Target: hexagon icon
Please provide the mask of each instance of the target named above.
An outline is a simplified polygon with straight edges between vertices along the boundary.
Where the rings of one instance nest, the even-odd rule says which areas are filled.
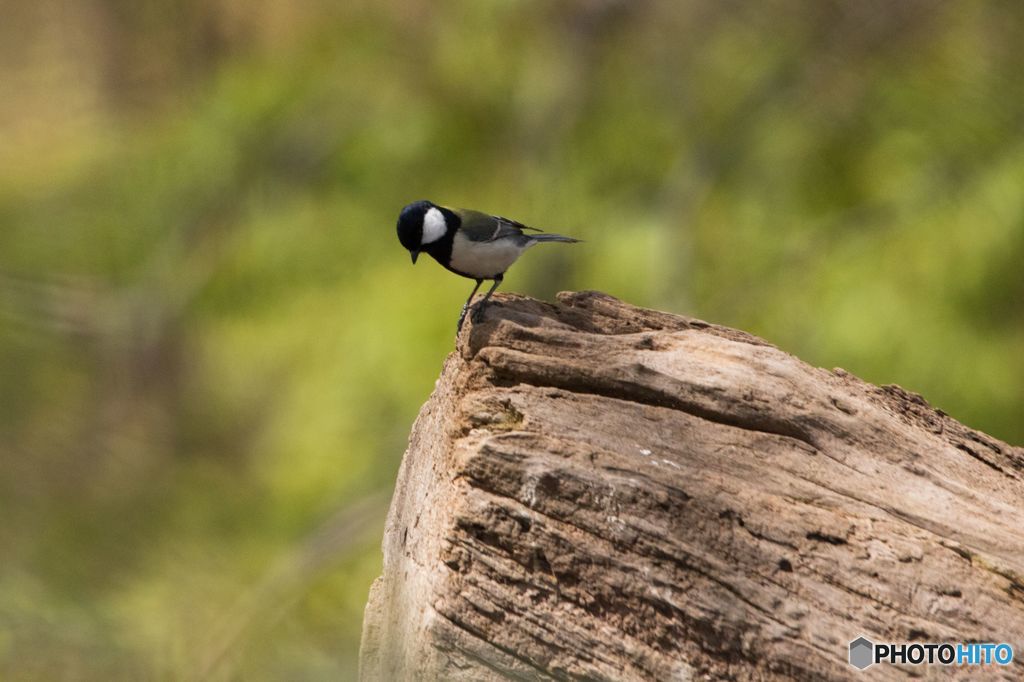
[[[849,663],[853,666],[861,670],[866,668],[873,664],[873,643],[862,636],[850,642],[849,647]]]

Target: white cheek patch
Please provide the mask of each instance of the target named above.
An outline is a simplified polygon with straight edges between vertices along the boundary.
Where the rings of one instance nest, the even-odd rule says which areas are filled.
[[[446,234],[447,228],[446,222],[444,216],[439,209],[432,207],[424,214],[422,229],[421,245],[427,245],[440,239]]]

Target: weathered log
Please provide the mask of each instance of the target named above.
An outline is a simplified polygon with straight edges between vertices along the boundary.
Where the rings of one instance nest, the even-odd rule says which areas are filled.
[[[1011,680],[1024,676],[1024,451],[964,426],[901,387],[869,385],[844,371],[815,368],[747,333],[683,317],[632,307],[601,293],[561,293],[558,306],[505,294],[488,311],[485,321],[464,330],[415,426],[400,471],[383,541],[384,571],[371,590],[364,626],[360,673],[365,680],[609,679],[620,680],[757,679],[847,679],[861,674],[847,663],[848,643],[862,634],[875,641],[1006,641],[1016,645],[1018,659],[989,673]],[[930,672],[921,668],[875,665],[872,677],[886,679]]]

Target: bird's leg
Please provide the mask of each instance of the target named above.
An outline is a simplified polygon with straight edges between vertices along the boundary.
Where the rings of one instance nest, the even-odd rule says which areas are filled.
[[[469,308],[471,301],[481,285],[483,281],[482,279],[476,279],[476,284],[474,288],[462,308],[457,325],[457,330],[460,330],[465,317]]]
[[[494,278],[494,283],[482,299],[474,308],[472,315],[472,322],[479,322],[482,318],[484,308],[493,293],[503,280],[503,275],[499,275]]]

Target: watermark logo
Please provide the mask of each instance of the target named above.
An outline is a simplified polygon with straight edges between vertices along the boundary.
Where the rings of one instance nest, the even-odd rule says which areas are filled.
[[[873,656],[873,643],[865,637],[861,636],[851,642],[849,646],[849,661],[851,665],[861,670],[866,668],[874,663]]]
[[[905,643],[875,643],[863,636],[849,642],[849,664],[861,671],[877,663],[923,665],[921,664],[933,664],[967,666],[994,665],[1006,666],[1013,662],[1014,652],[1013,646],[1007,643]]]

